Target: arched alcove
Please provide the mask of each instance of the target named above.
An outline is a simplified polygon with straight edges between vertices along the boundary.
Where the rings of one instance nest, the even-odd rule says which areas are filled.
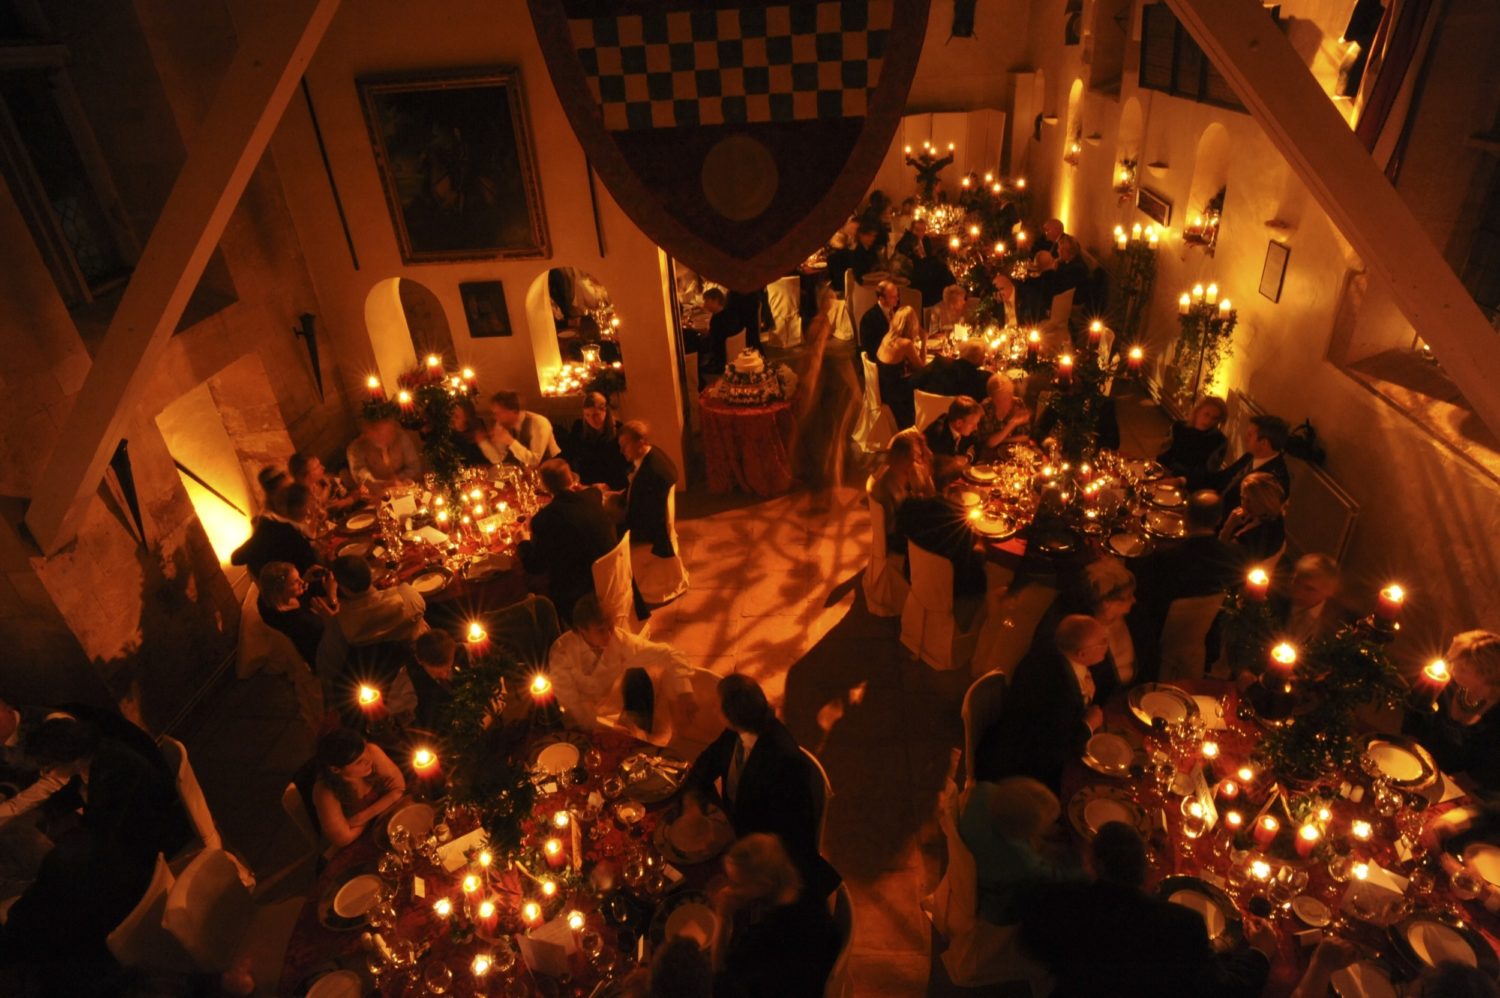
[[[450,363],[456,363],[457,357],[450,326],[440,300],[429,288],[408,278],[388,278],[377,283],[366,296],[365,319],[380,379],[387,384],[394,384],[399,375],[415,366],[418,357],[436,353]]]
[[[440,300],[430,289],[418,282],[407,278],[401,278],[398,283],[398,296],[414,351],[420,357],[435,353],[451,364],[458,362],[450,326]]]
[[[1124,103],[1119,120],[1116,153],[1116,163],[1132,160],[1140,164],[1144,127],[1143,111],[1139,100],[1135,97],[1129,97]]]
[[[1084,83],[1082,79],[1075,79],[1069,92],[1066,115],[1066,127],[1064,133],[1064,147],[1065,153],[1070,151],[1076,154],[1078,150],[1075,144],[1080,143],[1083,135]]]
[[[528,288],[526,312],[538,363],[538,379],[546,395],[578,394],[587,386],[614,393],[623,385],[623,358],[617,334],[623,321],[615,310],[606,287],[585,270],[568,266],[552,268],[539,275]]]
[[[1208,125],[1199,137],[1193,162],[1193,170],[1187,203],[1182,216],[1184,227],[1202,226],[1203,219],[1217,195],[1226,185],[1231,149],[1228,131],[1223,125],[1216,122]]]

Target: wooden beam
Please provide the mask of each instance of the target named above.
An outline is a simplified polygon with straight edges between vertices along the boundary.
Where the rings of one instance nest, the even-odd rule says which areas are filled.
[[[129,421],[202,273],[339,4],[339,0],[302,0],[254,6],[260,20],[241,31],[238,50],[198,131],[181,172],[152,231],[79,394],[39,477],[25,521],[44,553],[52,554],[69,542]]]
[[[1386,282],[1401,313],[1433,350],[1478,416],[1490,430],[1500,435],[1500,339],[1428,235],[1258,0],[1165,0],[1375,277]]]

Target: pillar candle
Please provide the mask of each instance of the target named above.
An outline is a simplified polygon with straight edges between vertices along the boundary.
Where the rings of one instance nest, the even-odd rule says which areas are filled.
[[[1217,302],[1219,289],[1216,283],[1211,283],[1206,288],[1205,296],[1206,303],[1212,305]]]
[[[375,720],[384,715],[382,692],[377,688],[366,684],[362,684],[358,687],[356,695],[357,703],[362,713],[370,720]]]
[[[438,757],[434,751],[426,747],[419,747],[414,752],[412,758],[412,768],[416,778],[424,780],[436,776],[438,771]]]
[[[1299,828],[1296,841],[1296,851],[1299,856],[1306,857],[1310,855],[1321,840],[1322,833],[1316,824],[1309,822],[1304,824]]]
[[[1404,603],[1405,593],[1403,588],[1398,584],[1392,583],[1380,590],[1376,610],[1377,617],[1382,621],[1388,624],[1395,623],[1399,618]]]
[[[545,840],[543,849],[546,862],[548,866],[555,869],[563,866],[568,859],[564,849],[562,840],[554,837]]]
[[[1255,568],[1248,573],[1246,581],[1242,591],[1246,599],[1251,602],[1264,602],[1267,596],[1270,579],[1268,575],[1263,569]]]
[[[1204,288],[1202,284],[1195,284],[1191,291],[1191,295],[1192,299],[1195,303],[1204,299],[1205,292]]]
[[[1127,357],[1127,369],[1132,374],[1139,374],[1142,366],[1144,353],[1141,347],[1137,346],[1132,346],[1128,352]]]
[[[1101,320],[1095,319],[1090,324],[1088,334],[1088,342],[1091,347],[1098,347],[1101,340],[1104,329],[1104,325]]]
[[[1272,815],[1266,814],[1257,819],[1254,830],[1253,837],[1256,844],[1262,848],[1268,847],[1275,839],[1279,833],[1281,823]]]
[[[379,378],[374,375],[370,375],[367,379],[367,389],[372,400],[384,399],[384,390]]]
[[[1058,359],[1057,372],[1057,380],[1060,385],[1067,386],[1071,385],[1073,376],[1074,362],[1074,358],[1070,354],[1065,354]]]
[[[1186,315],[1190,312],[1192,301],[1189,293],[1185,292],[1180,295],[1178,302],[1179,315]]]

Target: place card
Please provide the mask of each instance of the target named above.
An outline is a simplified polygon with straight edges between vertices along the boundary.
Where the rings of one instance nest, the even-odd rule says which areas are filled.
[[[419,876],[413,876],[413,894],[416,899],[421,899],[426,897],[426,893],[425,882],[423,878]]]
[[[467,853],[483,848],[485,841],[483,829],[476,829],[439,847],[439,855],[444,869],[449,872],[453,872],[464,866],[468,861]]]
[[[685,875],[671,864],[663,862],[662,871],[663,875],[670,883],[674,885],[682,881]]]
[[[391,510],[398,518],[402,518],[415,515],[418,507],[414,496],[409,493],[394,496],[390,501]]]
[[[405,539],[412,542],[425,542],[438,547],[446,546],[450,537],[445,533],[431,526],[424,526],[406,535]]]
[[[577,951],[576,933],[568,926],[565,918],[557,918],[525,934],[517,934],[515,938],[521,957],[533,972],[559,978],[569,970],[569,956]]]

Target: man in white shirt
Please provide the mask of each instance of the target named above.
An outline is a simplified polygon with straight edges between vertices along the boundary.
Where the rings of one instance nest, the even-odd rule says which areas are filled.
[[[350,472],[356,484],[378,492],[400,482],[413,482],[421,477],[423,470],[421,458],[412,436],[401,428],[394,418],[378,418],[364,422],[361,435],[353,440],[345,450]]]
[[[65,786],[69,780],[51,771],[34,772],[22,755],[23,719],[21,711],[0,699],[0,742],[3,776],[9,781],[27,784],[19,787],[14,795],[0,802],[0,825],[35,808]],[[39,717],[35,723],[55,717],[67,717],[72,716],[62,712],[52,712]],[[25,778],[34,775],[32,779]]]
[[[683,654],[668,645],[651,641],[620,627],[602,610],[596,597],[589,595],[580,598],[573,611],[574,629],[559,636],[548,655],[548,669],[560,706],[581,727],[590,728],[602,721],[619,725],[659,745],[669,741],[674,724],[686,724],[695,708],[689,683],[691,669]],[[626,704],[626,670],[642,669],[652,683],[652,707],[649,718],[641,716],[640,703]]]
[[[1330,636],[1341,623],[1336,609],[1328,604],[1340,589],[1340,572],[1337,564],[1328,554],[1310,553],[1299,558],[1294,567],[1290,589],[1283,612],[1284,623],[1281,632],[1287,639],[1300,646],[1324,636]]]
[[[502,460],[533,468],[561,453],[552,425],[546,417],[523,410],[519,394],[512,391],[500,391],[491,396],[491,410],[494,420],[491,441]]]

